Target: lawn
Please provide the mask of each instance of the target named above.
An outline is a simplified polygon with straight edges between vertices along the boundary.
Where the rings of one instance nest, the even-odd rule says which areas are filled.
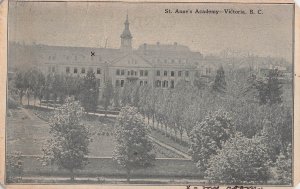
[[[49,137],[49,133],[50,127],[48,123],[49,117],[53,115],[53,111],[50,111],[43,108],[35,108],[25,109],[10,109],[10,115],[7,120],[7,152],[11,153],[15,151],[20,151],[24,155],[42,155],[42,147],[46,142]],[[83,123],[89,130],[92,135],[92,141],[89,146],[89,156],[94,157],[112,157],[115,144],[114,141],[114,127],[115,119],[113,118],[98,117],[93,115],[84,116]],[[154,147],[153,152],[155,153],[157,158],[180,158],[181,156],[154,143]]]

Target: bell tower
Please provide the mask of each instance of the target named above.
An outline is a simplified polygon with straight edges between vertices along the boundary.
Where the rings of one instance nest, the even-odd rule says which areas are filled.
[[[132,48],[132,37],[131,33],[129,29],[129,24],[128,15],[127,13],[126,20],[124,23],[125,26],[123,32],[120,37],[121,37],[121,46],[120,48],[124,50],[131,50]]]

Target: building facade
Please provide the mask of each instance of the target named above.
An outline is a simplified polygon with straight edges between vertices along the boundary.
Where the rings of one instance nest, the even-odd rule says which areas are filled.
[[[141,45],[136,49],[132,49],[132,41],[133,37],[130,31],[128,14],[124,23],[124,29],[120,36],[121,44],[119,49],[105,48],[72,47],[58,46],[34,45],[32,51],[31,58],[34,57],[34,60],[28,60],[36,63],[45,74],[64,74],[82,77],[90,70],[94,72],[100,87],[102,87],[105,81],[110,80],[114,87],[123,87],[126,82],[134,82],[140,85],[150,85],[155,87],[168,88],[174,88],[180,79],[192,83],[197,72],[204,76],[212,76],[215,69],[214,65],[204,61],[203,56],[200,52],[193,52],[186,46],[175,43],[173,44],[161,44],[158,42],[155,44],[149,44],[145,43]]]

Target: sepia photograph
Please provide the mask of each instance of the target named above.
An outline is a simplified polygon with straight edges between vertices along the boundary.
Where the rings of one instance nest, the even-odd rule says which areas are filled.
[[[20,1],[8,1],[7,82],[5,140],[5,181],[6,185],[21,184],[33,184],[156,185],[240,185],[263,186],[293,186],[294,130],[294,26],[295,7],[294,3],[278,4],[232,3],[150,2]]]

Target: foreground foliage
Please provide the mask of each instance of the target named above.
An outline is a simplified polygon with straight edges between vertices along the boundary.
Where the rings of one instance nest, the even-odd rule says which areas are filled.
[[[50,119],[49,124],[51,128],[50,132],[51,136],[47,143],[43,149],[44,155],[44,160],[43,158],[45,164],[55,164],[62,168],[69,170],[71,174],[71,180],[75,180],[74,170],[78,169],[82,169],[87,163],[88,147],[90,141],[89,136],[90,135],[87,129],[81,123],[82,109],[78,101],[75,101],[74,98],[67,98],[64,104],[55,112],[54,116]]]
[[[130,182],[130,174],[133,169],[145,168],[153,165],[153,161],[155,160],[155,155],[151,152],[153,147],[153,146],[148,137],[149,132],[147,128],[141,115],[140,115],[135,107],[125,106],[121,111],[117,119],[115,131],[116,132],[115,136],[116,144],[114,151],[113,158],[116,163],[126,170],[127,176],[127,181]]]

